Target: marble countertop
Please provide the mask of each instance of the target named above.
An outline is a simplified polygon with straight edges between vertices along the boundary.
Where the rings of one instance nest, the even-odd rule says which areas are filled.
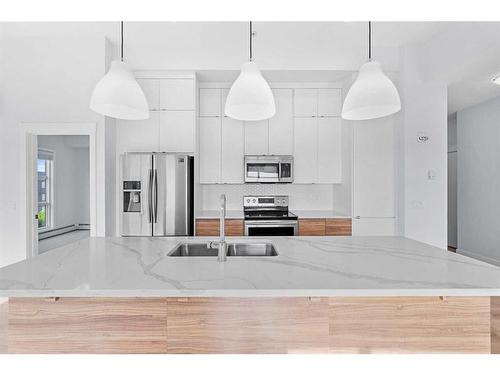
[[[219,219],[220,217],[220,210],[203,210],[201,211],[197,211],[195,215],[196,219]],[[226,219],[243,219],[244,215],[243,210],[226,210]]]
[[[88,238],[41,255],[0,269],[0,297],[35,296],[41,297],[62,296],[84,297],[91,296],[147,297],[162,296],[225,296],[246,297],[269,296],[366,296],[457,295],[465,296],[500,295],[500,268],[469,258],[401,237],[314,237],[230,238],[229,242],[273,242],[280,254],[275,257],[229,257],[227,263],[219,263],[215,257],[197,258],[177,258],[166,256],[179,242],[204,242],[211,238]]]

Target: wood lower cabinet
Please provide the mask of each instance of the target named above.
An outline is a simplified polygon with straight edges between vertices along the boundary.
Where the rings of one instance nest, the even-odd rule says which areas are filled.
[[[8,304],[8,353],[319,353],[499,353],[500,297],[295,297],[241,298],[219,297],[159,298],[10,298]]]
[[[299,236],[325,236],[325,219],[299,219]]]
[[[320,219],[299,219],[299,236],[352,236],[352,226],[350,218],[342,218]]]
[[[196,219],[196,225],[195,232],[196,236],[219,236],[219,219]],[[244,236],[244,225],[242,219],[225,219],[225,236]]]

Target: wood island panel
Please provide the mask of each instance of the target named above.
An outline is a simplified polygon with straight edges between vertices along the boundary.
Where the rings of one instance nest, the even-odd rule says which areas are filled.
[[[299,219],[299,236],[325,236],[325,219]]]
[[[222,297],[154,298],[9,298],[8,309],[3,303],[3,312],[8,312],[8,353],[487,353],[500,351],[500,297],[288,297],[244,298]]]
[[[352,236],[352,218],[327,218],[325,225],[325,236]]]
[[[159,298],[58,298],[45,299],[41,298],[10,298],[9,303],[9,312],[8,347],[9,353],[167,353],[166,340],[167,317],[166,300]]]
[[[324,298],[311,299],[306,298],[197,298],[169,299],[167,331],[169,353],[293,353],[328,352],[328,300]]]
[[[219,236],[219,219],[196,219],[196,236]],[[242,219],[225,219],[225,236],[244,236],[244,225]]]
[[[500,297],[491,297],[491,353],[500,354]]]
[[[490,353],[490,297],[366,297],[342,297],[330,299],[330,344],[332,352],[340,353]]]
[[[8,327],[8,298],[0,298],[0,354],[6,354],[8,351],[8,337],[7,333]]]

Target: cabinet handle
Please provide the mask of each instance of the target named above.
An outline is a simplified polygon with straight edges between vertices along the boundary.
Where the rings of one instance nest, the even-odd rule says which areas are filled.
[[[355,219],[360,219],[362,217],[358,216],[355,216]]]

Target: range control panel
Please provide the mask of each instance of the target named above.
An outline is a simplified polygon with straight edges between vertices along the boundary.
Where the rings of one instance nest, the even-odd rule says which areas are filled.
[[[244,208],[257,207],[288,207],[289,201],[289,196],[243,196],[243,204]]]

